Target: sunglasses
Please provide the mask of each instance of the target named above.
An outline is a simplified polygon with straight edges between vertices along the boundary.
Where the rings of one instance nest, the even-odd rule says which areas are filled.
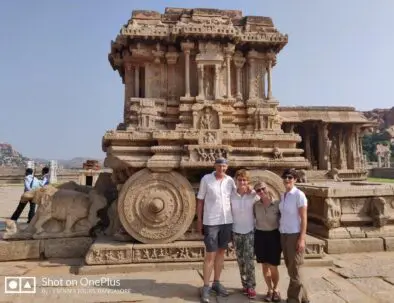
[[[265,192],[266,188],[264,186],[263,188],[259,188],[255,190],[257,192],[255,193]]]
[[[290,175],[286,175],[288,176],[283,176],[282,179],[284,180],[288,179],[286,180],[290,180],[294,179],[294,177]]]

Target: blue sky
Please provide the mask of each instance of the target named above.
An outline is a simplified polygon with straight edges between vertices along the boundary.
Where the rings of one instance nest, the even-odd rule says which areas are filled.
[[[101,150],[101,139],[106,130],[115,128],[122,118],[123,104],[123,86],[117,72],[112,71],[107,56],[110,49],[110,41],[116,37],[122,25],[126,23],[134,9],[148,9],[163,12],[165,7],[210,7],[242,10],[244,15],[259,15],[272,17],[275,25],[281,32],[289,34],[289,43],[279,55],[278,63],[273,72],[273,93],[282,105],[290,106],[297,105],[342,105],[353,106],[360,110],[393,107],[394,36],[391,32],[394,28],[394,1],[341,0],[319,1],[314,0],[282,1],[278,0],[210,1],[166,1],[42,0],[2,0],[0,7],[0,142],[8,142],[26,156],[56,159],[84,156],[105,158],[105,154]]]

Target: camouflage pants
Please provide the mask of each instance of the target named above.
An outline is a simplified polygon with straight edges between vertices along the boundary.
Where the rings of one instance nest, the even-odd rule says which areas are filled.
[[[254,252],[254,230],[251,233],[243,234],[233,233],[233,239],[235,247],[238,265],[239,267],[242,284],[244,288],[255,288],[256,284],[255,277]]]

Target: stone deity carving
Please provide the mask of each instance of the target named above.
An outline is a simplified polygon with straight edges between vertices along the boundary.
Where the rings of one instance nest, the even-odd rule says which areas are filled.
[[[212,111],[210,108],[206,108],[201,118],[200,124],[200,128],[203,129],[211,129],[212,127]]]

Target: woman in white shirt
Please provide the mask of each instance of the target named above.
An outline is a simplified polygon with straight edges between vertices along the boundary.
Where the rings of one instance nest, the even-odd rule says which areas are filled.
[[[256,293],[255,288],[256,284],[255,279],[254,252],[254,220],[253,207],[256,197],[256,193],[250,189],[249,184],[250,177],[247,170],[238,170],[235,175],[236,189],[231,196],[231,201],[233,221],[233,241],[235,248],[243,289],[243,293],[251,299],[256,298]]]

